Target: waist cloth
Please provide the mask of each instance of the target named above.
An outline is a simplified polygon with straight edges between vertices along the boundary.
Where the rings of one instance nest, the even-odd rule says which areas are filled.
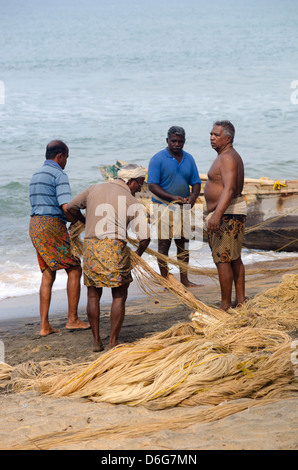
[[[247,212],[247,206],[243,196],[241,196],[233,199],[221,218],[221,223],[219,231],[212,233],[208,232],[208,240],[212,255],[215,264],[222,262],[230,262],[237,259],[241,256],[241,252],[245,230],[245,224]],[[213,213],[212,211],[206,218],[207,223]]]
[[[72,254],[69,234],[65,224],[60,218],[49,216],[37,216],[30,217],[29,234],[33,245],[36,250],[39,266],[42,272],[48,267],[53,271],[81,265],[80,260]]]
[[[88,287],[107,287],[111,288],[116,287],[132,282],[130,251],[127,246],[126,241],[122,240],[112,239],[85,238],[83,244],[83,262],[84,284]]]

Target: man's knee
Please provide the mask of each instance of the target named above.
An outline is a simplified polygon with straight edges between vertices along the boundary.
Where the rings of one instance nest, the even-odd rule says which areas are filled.
[[[101,287],[89,286],[87,288],[87,296],[89,300],[97,300],[99,301],[101,297],[102,293],[102,289]]]
[[[42,281],[52,285],[54,283],[56,276],[56,271],[53,271],[48,267],[42,271]]]
[[[128,293],[128,290],[129,284],[126,284],[118,287],[112,288],[112,296],[114,300],[117,299],[124,301],[126,301]]]
[[[67,274],[70,275],[74,276],[81,277],[82,273],[82,267],[79,265],[75,266],[72,266],[66,269]]]

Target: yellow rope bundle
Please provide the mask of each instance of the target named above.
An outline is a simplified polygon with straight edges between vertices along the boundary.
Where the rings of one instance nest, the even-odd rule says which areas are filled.
[[[190,407],[200,405],[213,406],[207,410],[198,409],[177,421],[159,420],[146,424],[146,432],[189,426],[195,422],[206,422],[215,420],[249,407],[292,396],[298,391],[295,379],[295,366],[292,362],[292,340],[288,332],[298,328],[298,275],[286,274],[278,286],[254,297],[243,306],[227,312],[206,305],[189,292],[171,274],[167,280],[158,274],[141,258],[131,251],[135,275],[144,291],[154,300],[166,296],[159,290],[166,289],[168,296],[185,305],[192,311],[192,321],[178,324],[167,330],[141,339],[134,343],[121,345],[100,355],[95,362],[80,364],[72,364],[61,361],[51,361],[2,369],[0,363],[0,381],[10,377],[11,386],[16,390],[22,391],[32,389],[51,397],[66,397],[87,398],[95,402],[103,402],[133,406],[144,406],[152,410],[165,409],[176,406]],[[49,447],[55,442],[74,442],[78,439],[93,439],[104,435],[117,436],[121,432],[126,436],[145,432],[134,426],[132,430],[124,426],[122,428],[104,428],[92,431],[84,430],[69,435],[43,436],[43,443]]]
[[[181,325],[166,334],[157,334],[132,344],[120,346],[100,356],[98,360],[90,364],[54,365],[41,366],[40,374],[20,378],[12,377],[12,383],[20,390],[31,388],[53,397],[69,396],[90,399],[97,402],[118,403],[134,406],[143,405],[153,409],[163,409],[179,405],[208,404],[216,405],[226,400],[233,400],[241,398],[259,398],[270,396],[273,392],[279,396],[291,387],[294,375],[291,360],[290,337],[281,331],[246,327],[238,331],[232,330],[227,332],[224,327],[219,331],[205,334],[188,324]]]
[[[88,429],[71,432],[55,433],[37,437],[19,447],[23,449],[38,446],[42,448],[90,440],[102,437],[133,436],[151,433],[164,429],[186,428],[196,422],[210,422],[251,407],[294,396],[297,391],[294,365],[292,361],[292,340],[285,330],[289,327],[297,329],[298,275],[286,275],[279,286],[255,297],[252,301],[254,307],[253,314],[247,306],[235,310],[233,315],[223,312],[221,317],[218,310],[205,306],[203,314],[193,315],[193,322],[178,324],[167,330],[142,339],[134,343],[119,346],[103,354],[94,362],[82,364],[73,364],[59,360],[19,365],[15,369],[8,366],[2,375],[0,366],[0,380],[10,378],[10,384],[13,389],[20,391],[32,389],[51,397],[66,397],[87,398],[95,402],[103,402],[133,406],[144,406],[152,410],[165,409],[176,406],[183,406],[187,410],[183,418],[151,420],[141,427],[137,425],[107,426],[92,430]],[[277,319],[271,319],[272,304],[275,312],[279,312]],[[207,410],[196,405],[210,405]]]
[[[98,360],[89,364],[61,364],[48,362],[34,367],[30,377],[30,368],[20,378],[12,376],[12,381],[18,389],[32,388],[54,397],[68,396],[77,397],[86,397],[94,401],[127,404],[131,406],[143,405],[153,409],[160,409],[179,405],[208,404],[216,405],[228,399],[249,398],[261,398],[275,395],[280,396],[289,389],[294,389],[293,383],[294,371],[291,361],[291,338],[284,330],[288,321],[292,327],[297,328],[297,310],[291,309],[284,322],[281,308],[279,323],[274,321],[270,325],[270,304],[257,318],[251,317],[241,308],[233,316],[223,312],[223,318],[212,316],[218,309],[208,309],[208,317],[214,319],[214,323],[195,318],[193,322],[175,325],[167,331],[155,334],[131,344],[119,346],[100,356]],[[265,298],[272,297],[276,300],[281,292],[288,292],[287,284],[294,293],[287,296],[287,304],[297,305],[297,293],[294,289],[298,281],[298,276],[287,276],[275,292],[269,291],[265,293]],[[258,322],[263,315],[267,318],[267,328],[259,327]],[[262,304],[261,296],[257,296],[257,303]],[[274,301],[277,309],[278,300]],[[281,304],[283,309],[283,298]]]
[[[5,381],[10,380],[11,376],[11,374],[14,368],[8,364],[4,363],[5,362],[0,362],[0,387],[2,387],[5,385]]]

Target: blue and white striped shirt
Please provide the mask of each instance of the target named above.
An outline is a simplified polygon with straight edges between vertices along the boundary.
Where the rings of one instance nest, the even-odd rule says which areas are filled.
[[[57,163],[52,160],[46,160],[43,165],[32,177],[30,183],[30,192],[31,216],[37,215],[57,217],[61,219],[66,223],[67,221],[61,206],[67,203],[71,200],[71,192],[68,177]]]

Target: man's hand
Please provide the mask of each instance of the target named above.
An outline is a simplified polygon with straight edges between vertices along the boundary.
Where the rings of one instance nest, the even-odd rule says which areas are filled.
[[[214,233],[219,231],[220,227],[220,225],[221,217],[219,216],[214,212],[214,213],[210,218],[207,225],[207,232]]]
[[[184,198],[180,196],[173,196],[173,198],[172,202],[174,202],[181,205],[189,203],[187,201],[187,198]]]
[[[195,195],[191,194],[190,196],[186,198],[186,203],[190,205],[191,207],[191,209],[194,205],[196,201],[197,197]]]

